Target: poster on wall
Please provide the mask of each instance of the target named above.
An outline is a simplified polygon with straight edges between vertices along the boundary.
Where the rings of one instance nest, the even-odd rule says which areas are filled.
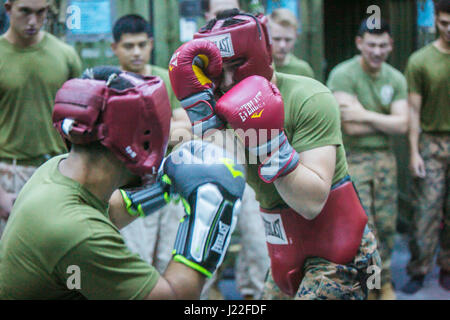
[[[434,28],[434,5],[432,0],[425,0],[423,1],[418,1],[417,4],[417,23],[419,27],[432,28]]]
[[[112,30],[112,24],[111,19],[112,13],[110,0],[91,0],[87,1],[79,0],[71,0],[67,9],[67,21],[68,37],[73,40],[80,41],[96,41],[110,37]]]

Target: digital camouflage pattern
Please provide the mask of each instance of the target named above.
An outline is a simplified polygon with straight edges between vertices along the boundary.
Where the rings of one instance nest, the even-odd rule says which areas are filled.
[[[430,272],[433,264],[433,258],[439,243],[440,249],[437,262],[440,267],[448,271],[450,270],[450,170],[450,134],[429,134],[423,133],[420,138],[419,149],[425,164],[426,172],[426,176],[424,179],[414,178],[411,190],[412,194],[413,220],[411,224],[410,237],[410,242],[411,260],[407,267],[409,276],[424,275]]]
[[[262,299],[268,300],[363,300],[367,298],[367,288],[368,278],[375,273],[370,272],[369,266],[375,266],[381,269],[381,261],[377,249],[377,245],[375,237],[368,227],[366,227],[361,243],[360,247],[353,261],[346,265],[336,264],[319,257],[307,258],[303,269],[304,277],[302,281],[295,297],[291,297],[283,293],[274,282],[270,270],[267,276],[263,295]]]
[[[354,182],[362,204],[367,214],[369,219],[368,223],[377,240],[379,253],[382,261],[382,266],[381,281],[382,285],[392,281],[391,264],[391,258],[395,242],[397,211],[397,175],[396,160],[394,155],[391,151],[385,150],[358,151],[350,149],[347,153],[347,160],[349,168],[349,172]]]
[[[18,194],[19,192],[25,184],[31,177],[37,168],[33,166],[25,166],[7,163],[5,162],[0,162],[0,185],[6,192]],[[6,221],[4,219],[0,219],[0,238],[6,225]]]

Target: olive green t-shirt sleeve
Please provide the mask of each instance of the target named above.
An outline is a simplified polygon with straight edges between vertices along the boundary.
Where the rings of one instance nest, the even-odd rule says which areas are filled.
[[[420,68],[412,57],[408,60],[407,66],[405,70],[405,76],[407,83],[408,92],[413,92],[417,93],[422,94],[423,90],[423,82],[422,84],[423,78]]]
[[[408,95],[407,90],[407,83],[405,77],[400,73],[398,73],[396,77],[394,95],[392,101],[393,102],[397,101],[398,100],[402,100],[407,99]]]
[[[305,63],[304,70],[305,77],[306,76],[311,78],[315,78],[315,75],[313,70],[311,66],[307,63]]]
[[[306,100],[301,107],[297,109],[295,127],[291,144],[297,152],[301,152],[323,146],[330,145],[341,145],[342,141],[340,123],[339,107],[333,95],[329,92],[323,92],[315,94]]]
[[[70,250],[59,262],[54,271],[63,283],[76,283],[74,279],[69,277],[74,277],[76,273],[68,273],[69,267],[74,266],[78,267],[80,277],[79,280],[80,289],[73,289],[78,291],[87,299],[115,300],[142,299],[146,297],[152,290],[160,276],[156,269],[141,259],[137,254],[133,254],[126,246],[120,235],[113,232],[104,232],[89,237]]]
[[[353,81],[352,77],[347,73],[349,72],[345,72],[342,70],[335,70],[330,73],[327,83],[327,87],[333,92],[338,92],[336,91],[345,92],[354,95],[355,91],[353,87]]]

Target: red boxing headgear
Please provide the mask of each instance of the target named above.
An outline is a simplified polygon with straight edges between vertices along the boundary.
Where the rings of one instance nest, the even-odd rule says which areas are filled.
[[[56,95],[53,113],[53,124],[63,137],[75,144],[86,144],[91,142],[98,141],[107,148],[124,163],[131,172],[139,176],[156,174],[167,149],[170,125],[171,111],[168,95],[163,81],[158,77],[145,77],[140,79],[125,73],[113,76],[124,78],[135,86],[120,90],[111,88],[106,81],[87,79],[73,79],[65,82]]]
[[[262,15],[255,16],[234,11],[226,18],[220,16],[216,19],[212,20],[198,32],[194,35],[194,39],[202,38],[214,42],[220,50],[224,62],[232,61],[243,57],[244,63],[237,68],[234,74],[234,80],[238,82],[252,75],[258,75],[264,77],[270,81],[273,74],[271,47],[271,42],[267,27],[267,18]]]

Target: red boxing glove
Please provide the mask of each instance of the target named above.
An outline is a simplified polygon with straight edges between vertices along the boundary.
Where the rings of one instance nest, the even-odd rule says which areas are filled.
[[[272,182],[279,177],[286,175],[295,169],[299,162],[299,158],[298,154],[289,143],[283,129],[284,125],[284,104],[280,93],[276,86],[271,83],[266,79],[260,76],[250,76],[240,82],[236,85],[217,101],[216,110],[216,114],[227,121],[241,139],[251,154],[261,157],[267,156],[259,166],[259,176],[263,181],[268,183]]]
[[[220,51],[214,43],[210,41],[202,39],[195,39],[184,44],[176,50],[171,59],[169,65],[169,76],[173,90],[178,100],[180,100],[182,107],[186,110],[191,121],[193,133],[197,135],[201,136],[209,129],[215,128],[220,129],[224,127],[224,123],[214,114],[215,101],[213,93],[213,83],[211,79],[219,77],[222,72],[222,59]]]

